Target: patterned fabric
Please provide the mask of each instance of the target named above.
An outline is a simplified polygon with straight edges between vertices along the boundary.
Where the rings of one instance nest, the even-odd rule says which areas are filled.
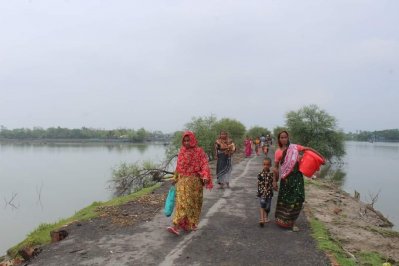
[[[233,139],[228,138],[224,140],[225,139],[218,138],[215,143],[215,149],[219,151],[221,151],[226,154],[229,155],[233,154],[235,151],[235,145],[232,140]]]
[[[280,185],[277,202],[275,216],[275,222],[280,226],[286,228],[292,228],[302,209],[303,203],[305,199],[304,181],[302,173],[298,169],[298,162],[292,171],[286,178],[281,180]]]
[[[269,198],[273,197],[273,172],[269,171],[261,170],[263,171],[258,174],[258,182],[257,197],[264,198]]]
[[[250,139],[246,139],[244,143],[245,149],[245,153],[246,157],[247,157],[251,156],[252,152],[252,141]]]
[[[176,184],[176,195],[175,212],[173,220],[174,225],[178,226],[183,229],[189,231],[195,229],[198,225],[202,207],[203,197],[203,185],[200,178],[197,178],[189,176],[178,176],[178,181]]]
[[[179,175],[186,176],[199,177],[203,179],[207,179],[208,183],[207,188],[211,189],[213,187],[210,169],[209,170],[208,158],[206,154],[202,148],[198,147],[197,141],[193,132],[187,130],[183,135],[183,140],[185,136],[190,136],[190,148],[186,148],[183,144],[178,155],[176,171]]]
[[[299,156],[299,152],[296,144],[290,144],[287,149],[286,155],[282,164],[280,164],[280,171],[279,175],[281,179],[285,179],[292,171],[295,165],[297,164]]]
[[[221,184],[228,183],[230,180],[232,169],[231,156],[228,155],[222,152],[217,154],[219,155],[218,156],[216,168],[217,180],[219,184]]]
[[[231,139],[227,137],[227,139],[223,140],[225,139],[218,138],[215,143],[215,148],[217,156],[217,164],[216,171],[218,183],[221,184],[227,183],[229,182],[232,169],[231,155],[235,152],[235,145]]]
[[[208,159],[203,149],[197,146],[197,141],[193,132],[188,131],[183,134],[183,138],[189,135],[190,139],[190,148],[187,148],[182,145],[178,156],[176,169],[174,177],[176,181],[176,194],[175,213],[173,219],[173,223],[187,231],[194,230],[198,224],[202,206],[203,196],[203,188],[204,180],[208,180],[207,188],[211,189],[213,187],[211,175],[208,163]]]

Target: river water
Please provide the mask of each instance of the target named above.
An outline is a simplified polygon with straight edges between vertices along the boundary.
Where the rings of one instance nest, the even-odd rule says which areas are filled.
[[[47,145],[29,144],[10,144],[0,143],[0,255],[4,254],[7,249],[24,239],[27,234],[43,222],[50,223],[71,216],[77,211],[95,201],[103,201],[112,198],[112,192],[108,189],[113,167],[122,162],[132,162],[152,159],[155,163],[163,160],[165,148],[163,145],[95,144],[51,144]],[[6,201],[11,201],[11,204],[6,204]]]
[[[25,238],[26,234],[43,222],[53,222],[72,215],[77,211],[95,201],[103,201],[111,198],[112,192],[107,189],[111,175],[111,168],[122,162],[132,162],[146,160],[161,161],[164,157],[165,146],[161,145],[139,145],[117,144],[112,145],[94,144],[56,145],[8,144],[0,143],[0,254],[4,254],[7,249]],[[346,152],[344,170],[346,174],[343,184],[343,188],[353,195],[354,190],[360,192],[362,201],[370,201],[369,194],[375,194],[379,192],[379,197],[375,207],[388,217],[398,228],[399,222],[399,192],[399,179],[395,167],[399,161],[399,143],[376,143],[346,142]],[[9,200],[16,195],[12,203],[15,207],[4,202]]]
[[[376,142],[372,143],[366,142],[346,142],[346,152],[344,170],[346,174],[343,185],[344,190],[345,190],[353,195],[355,190],[359,192],[361,196],[361,200],[365,202],[371,202],[370,195],[374,196],[379,193],[378,199],[374,205],[374,207],[383,213],[389,220],[395,224],[395,230],[399,229],[399,175],[396,168],[399,163],[399,143],[390,143]]]

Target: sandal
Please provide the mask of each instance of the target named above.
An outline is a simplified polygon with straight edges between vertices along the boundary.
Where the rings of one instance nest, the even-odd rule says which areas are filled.
[[[171,227],[167,227],[167,231],[175,235],[179,236],[180,234],[178,230],[175,229],[177,228]]]

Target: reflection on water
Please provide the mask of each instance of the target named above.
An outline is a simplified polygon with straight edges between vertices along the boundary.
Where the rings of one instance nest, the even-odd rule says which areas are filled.
[[[152,160],[157,163],[163,160],[165,148],[163,145],[137,145],[125,143],[105,144],[97,143],[73,144],[69,143],[61,144],[49,143],[43,144],[21,143],[16,144],[0,143],[0,198],[10,200],[16,195],[11,202],[16,208],[9,204],[0,207],[0,256],[8,248],[24,238],[26,234],[42,222],[54,222],[61,218],[70,216],[76,211],[90,204],[94,201],[100,201],[107,200],[112,196],[112,192],[107,190],[112,173],[112,168],[123,162],[132,163],[138,161]]]

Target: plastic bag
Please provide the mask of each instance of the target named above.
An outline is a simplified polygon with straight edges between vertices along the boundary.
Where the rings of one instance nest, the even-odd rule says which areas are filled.
[[[165,202],[164,213],[167,217],[171,216],[173,212],[175,204],[175,200],[176,190],[175,186],[171,186],[170,188]]]

